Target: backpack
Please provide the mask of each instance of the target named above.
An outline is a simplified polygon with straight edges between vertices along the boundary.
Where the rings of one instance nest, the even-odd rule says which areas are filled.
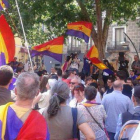
[[[138,113],[132,114],[128,112],[124,113],[122,115],[122,123],[123,125],[120,132],[119,139],[120,140],[131,140],[131,139],[137,128],[140,122],[140,114]]]

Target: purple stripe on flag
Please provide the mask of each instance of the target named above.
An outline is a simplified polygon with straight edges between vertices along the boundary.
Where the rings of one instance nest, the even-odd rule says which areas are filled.
[[[89,37],[87,35],[80,31],[72,30],[67,30],[66,34],[69,35],[77,37],[85,40],[86,43],[90,42],[89,41]]]
[[[113,75],[114,72],[112,70],[108,69],[104,69],[103,71],[111,75]]]
[[[6,64],[5,55],[5,54],[1,52],[0,55],[0,66],[5,65]]]
[[[49,51],[45,51],[39,52],[35,50],[33,50],[32,49],[31,54],[32,57],[40,55],[47,55],[55,59],[60,62],[62,62],[62,54],[53,53]]]
[[[14,110],[10,107],[8,109],[7,116],[7,120],[6,127],[5,138],[4,136],[5,140],[15,140],[17,137],[20,130],[23,125],[23,123],[17,116]]]
[[[0,4],[0,11],[3,10],[2,6]]]
[[[9,6],[9,4],[8,0],[3,0],[4,5],[5,3],[6,8],[10,7]]]
[[[0,119],[0,140],[2,136],[2,121]]]

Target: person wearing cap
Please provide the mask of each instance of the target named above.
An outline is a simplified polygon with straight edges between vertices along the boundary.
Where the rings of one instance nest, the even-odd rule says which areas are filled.
[[[119,115],[117,126],[115,138],[115,140],[118,140],[119,135],[121,128],[127,121],[132,120],[137,120],[138,116],[133,115],[135,114],[139,115],[139,119],[140,117],[140,91],[139,93],[140,89],[140,85],[136,86],[134,88],[134,94],[132,95],[132,99],[134,107],[134,111],[130,113],[131,112],[126,112]]]

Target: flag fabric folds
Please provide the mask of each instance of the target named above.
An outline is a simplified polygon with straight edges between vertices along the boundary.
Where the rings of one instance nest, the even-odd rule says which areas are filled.
[[[89,38],[91,34],[92,28],[92,23],[84,21],[81,21],[77,22],[69,23],[67,26],[67,30],[66,34],[68,35],[77,37],[85,40],[86,44],[87,43],[89,42]]]
[[[8,8],[9,6],[8,0],[0,0],[0,10],[4,10],[4,8]]]
[[[101,62],[98,58],[93,57],[93,58],[90,59],[91,62],[100,69],[102,70],[107,69],[108,69],[106,65]]]
[[[31,111],[31,112],[25,121],[24,123],[18,116],[14,110],[9,106],[13,104],[14,103],[8,103],[8,104],[1,106],[0,107],[0,140],[6,140],[4,139],[10,140],[17,139],[15,140],[28,139],[39,139],[39,138],[43,140],[48,140],[49,138],[49,136],[45,119],[36,111]],[[38,120],[38,123],[36,123],[36,120]],[[40,129],[41,127],[41,131]]]
[[[10,62],[14,59],[15,51],[15,43],[14,36],[11,29],[8,24],[3,14],[1,17],[0,15],[0,66],[3,65],[4,65]]]
[[[86,57],[97,67],[105,72],[109,74],[113,74],[113,71],[111,70],[103,63],[98,59],[99,55],[97,48],[94,46],[92,46],[88,52],[87,51]]]
[[[31,56],[33,57],[39,55],[47,55],[55,59],[60,62],[62,62],[63,47],[64,41],[64,37],[62,36],[59,37],[54,39],[50,41],[37,46],[32,47]]]
[[[99,56],[99,54],[97,48],[94,46],[93,45],[87,53],[86,57],[89,59],[94,57],[98,58]]]

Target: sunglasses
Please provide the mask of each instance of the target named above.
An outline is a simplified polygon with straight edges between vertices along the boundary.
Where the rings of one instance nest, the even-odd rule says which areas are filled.
[[[75,85],[77,83],[71,82],[70,83],[70,84]]]

